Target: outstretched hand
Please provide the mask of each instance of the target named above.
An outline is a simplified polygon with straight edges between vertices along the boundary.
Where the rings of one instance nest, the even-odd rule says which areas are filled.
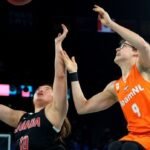
[[[63,50],[62,52],[62,56],[67,70],[68,70],[69,73],[77,72],[78,67],[76,61],[75,62],[75,57],[74,56],[70,58],[66,52],[66,51]]]
[[[67,27],[63,24],[61,24],[63,31],[63,32],[58,34],[58,35],[55,39],[55,45],[56,49],[62,50],[62,43],[66,37],[66,36],[68,32],[68,31]]]
[[[94,5],[93,11],[97,12],[98,14],[98,18],[103,25],[109,26],[112,20],[111,19],[108,13],[101,7],[97,5]]]

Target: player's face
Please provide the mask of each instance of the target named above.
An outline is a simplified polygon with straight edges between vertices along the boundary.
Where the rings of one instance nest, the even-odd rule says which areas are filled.
[[[43,86],[39,86],[34,95],[34,96],[33,100],[34,104],[39,104],[37,105],[45,106],[50,103],[52,102],[53,98],[53,91],[51,86],[47,85],[41,85]]]
[[[123,42],[120,46],[120,47],[117,48],[116,51],[116,56],[114,60],[114,62],[118,64],[119,62],[125,60],[130,60],[128,59],[132,58],[136,51],[135,52],[135,48],[128,42],[127,41]]]

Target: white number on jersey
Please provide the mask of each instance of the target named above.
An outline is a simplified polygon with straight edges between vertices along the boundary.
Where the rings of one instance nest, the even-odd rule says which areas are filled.
[[[142,117],[141,116],[140,110],[137,104],[135,103],[133,104],[131,105],[133,106],[131,106],[134,113],[137,114],[138,117]]]

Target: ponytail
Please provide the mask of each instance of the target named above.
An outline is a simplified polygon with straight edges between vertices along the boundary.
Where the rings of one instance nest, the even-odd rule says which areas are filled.
[[[62,142],[63,140],[63,139],[69,136],[71,132],[71,125],[67,117],[66,117],[62,126],[61,130],[59,134],[59,138]]]

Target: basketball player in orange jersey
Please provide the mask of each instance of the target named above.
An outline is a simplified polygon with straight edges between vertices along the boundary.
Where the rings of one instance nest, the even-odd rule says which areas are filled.
[[[93,11],[98,12],[98,18],[102,24],[110,28],[121,36],[124,40],[121,45],[121,46],[116,49],[116,55],[114,61],[120,68],[122,73],[122,77],[115,81],[110,82],[104,89],[104,90],[87,100],[84,95],[81,89],[80,84],[78,80],[77,71],[78,67],[74,57],[70,58],[65,51],[62,53],[66,67],[69,73],[71,83],[73,98],[77,112],[80,114],[86,114],[101,111],[106,109],[118,102],[120,103],[123,112],[127,121],[128,134],[123,137],[117,141],[111,143],[108,147],[109,150],[150,150],[150,45],[141,37],[137,34],[124,27],[123,27],[112,20],[107,12],[102,8],[96,5],[94,5]]]

